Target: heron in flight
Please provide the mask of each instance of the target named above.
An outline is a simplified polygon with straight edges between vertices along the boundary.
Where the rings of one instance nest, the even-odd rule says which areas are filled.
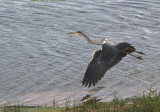
[[[136,56],[130,53],[135,52],[144,55],[146,55],[142,52],[136,51],[136,49],[130,44],[126,42],[117,43],[117,44],[113,42],[108,41],[108,39],[96,40],[92,40],[86,35],[82,32],[80,31],[76,31],[78,32],[70,33],[66,33],[72,35],[76,35],[84,37],[87,41],[88,43],[96,45],[102,45],[102,49],[100,50],[94,51],[92,58],[89,64],[88,63],[87,71],[86,69],[85,75],[82,82],[82,85],[90,87],[92,84],[94,87],[97,82],[104,76],[105,72],[122,60],[122,58],[126,56],[128,54],[138,59],[143,60],[141,56]]]

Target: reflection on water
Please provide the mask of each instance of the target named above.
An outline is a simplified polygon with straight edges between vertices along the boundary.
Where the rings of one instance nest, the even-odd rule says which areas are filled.
[[[159,89],[160,81],[159,75],[160,73],[160,49],[159,27],[160,21],[160,5],[158,0],[151,1],[151,0],[134,1],[124,0],[103,0],[99,1],[95,0],[91,1],[82,0],[52,1],[44,2],[40,1],[18,0],[5,1],[0,0],[0,39],[1,37],[0,46],[0,102],[23,100],[27,95],[29,103],[24,104],[41,104],[48,101],[54,97],[60,97],[65,98],[70,97],[77,97],[81,98],[90,92],[87,88],[80,85],[93,51],[102,48],[99,46],[88,45],[83,38],[79,37],[68,36],[66,33],[81,30],[93,39],[97,40],[104,37],[117,41],[115,40],[125,41],[133,44],[139,51],[143,51],[146,55],[143,61],[137,60],[130,56],[125,58],[117,65],[108,71],[103,79],[97,84],[96,88],[103,87],[102,89],[93,93],[92,96],[97,96],[103,100],[106,101],[112,98],[114,91],[116,91],[123,97],[131,96],[134,94],[144,90],[149,85]],[[40,93],[45,93],[45,97],[41,103],[38,96],[44,96],[44,95]],[[31,99],[28,95],[34,96]],[[52,93],[51,98],[48,96]]]

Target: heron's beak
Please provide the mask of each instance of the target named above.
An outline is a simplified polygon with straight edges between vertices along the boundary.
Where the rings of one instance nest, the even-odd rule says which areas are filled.
[[[78,35],[76,36],[80,35],[76,32],[72,33],[66,33],[72,35]]]

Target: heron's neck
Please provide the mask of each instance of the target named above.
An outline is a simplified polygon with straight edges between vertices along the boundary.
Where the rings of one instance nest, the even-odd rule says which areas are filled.
[[[88,43],[96,45],[102,45],[104,40],[105,39],[99,40],[91,40],[87,35],[83,34],[81,35],[86,39]]]

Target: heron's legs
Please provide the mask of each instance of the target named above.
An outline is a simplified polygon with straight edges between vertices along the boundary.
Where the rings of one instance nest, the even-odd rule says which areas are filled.
[[[142,60],[144,59],[140,56],[136,56],[130,53],[123,50],[124,51],[120,51],[122,52],[130,55],[138,59]]]
[[[136,51],[134,48],[130,47],[127,47],[123,50],[121,51],[127,54],[131,54],[129,53],[134,52],[144,55],[146,55],[144,53],[140,51]]]
[[[129,53],[129,55],[130,55],[138,59],[142,60],[144,59],[140,56],[136,56],[132,54]]]
[[[145,55],[143,52],[137,51],[133,51],[140,54]]]

